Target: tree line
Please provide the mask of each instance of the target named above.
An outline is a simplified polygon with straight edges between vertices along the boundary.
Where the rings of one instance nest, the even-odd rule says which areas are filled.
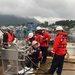
[[[66,27],[68,29],[73,28],[75,25],[75,20],[61,20],[59,21],[54,22],[56,23],[49,24],[46,20],[44,23],[40,23],[39,26],[50,27],[55,26],[53,25],[57,25],[58,27],[58,25]]]

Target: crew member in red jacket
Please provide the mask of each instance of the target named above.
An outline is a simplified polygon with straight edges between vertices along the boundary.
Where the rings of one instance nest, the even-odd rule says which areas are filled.
[[[37,33],[38,33],[36,38],[38,39],[36,39],[40,44],[40,49],[42,50],[43,56],[41,64],[47,63],[46,62],[46,61],[48,53],[48,43],[51,38],[51,36],[47,31],[42,29],[41,27],[37,27]]]
[[[55,39],[53,48],[52,53],[54,53],[54,55],[51,67],[48,71],[49,74],[52,75],[54,74],[55,70],[57,70],[57,75],[61,75],[63,66],[64,58],[66,54],[67,50],[66,48],[67,44],[67,41],[68,33],[63,30],[62,26],[58,26],[56,29],[57,34]]]
[[[30,46],[35,39],[36,41],[36,35],[31,32],[27,35],[29,36],[26,38],[28,42],[28,43]]]

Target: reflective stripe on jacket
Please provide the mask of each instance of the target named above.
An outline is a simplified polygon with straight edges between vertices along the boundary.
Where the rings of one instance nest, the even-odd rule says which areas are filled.
[[[61,41],[59,48],[66,48],[67,44],[67,36],[64,36],[63,34]]]

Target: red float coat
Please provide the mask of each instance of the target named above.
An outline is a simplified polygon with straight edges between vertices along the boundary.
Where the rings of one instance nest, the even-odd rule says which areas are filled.
[[[36,36],[36,41],[39,42],[41,47],[48,47],[48,42],[50,41],[51,37],[51,35],[46,31],[45,31],[41,34],[43,35],[39,34]]]
[[[66,48],[67,44],[67,40],[68,34],[65,32],[62,32],[58,33],[55,39],[53,48],[53,52],[56,52],[54,53],[60,56],[62,56],[66,54],[66,50],[68,50]]]

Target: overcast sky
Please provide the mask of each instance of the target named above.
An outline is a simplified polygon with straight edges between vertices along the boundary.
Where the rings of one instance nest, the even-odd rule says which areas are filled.
[[[73,19],[71,20],[75,19],[75,0],[0,0],[0,14],[6,14],[19,16],[24,17],[33,17],[37,19],[42,22],[47,21],[50,23],[52,23],[59,20],[68,19],[70,20]]]

